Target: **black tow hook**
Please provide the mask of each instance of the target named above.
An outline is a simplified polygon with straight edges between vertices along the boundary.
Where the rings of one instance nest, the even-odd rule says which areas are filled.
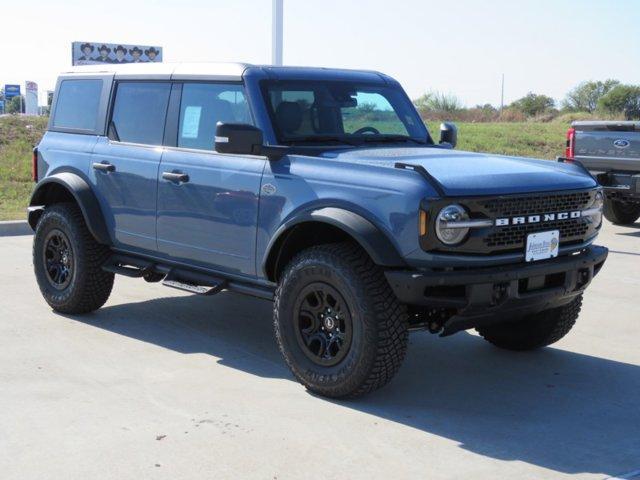
[[[506,296],[508,291],[509,285],[507,282],[505,282],[494,284],[492,298],[492,303],[491,301],[492,306],[499,305]]]

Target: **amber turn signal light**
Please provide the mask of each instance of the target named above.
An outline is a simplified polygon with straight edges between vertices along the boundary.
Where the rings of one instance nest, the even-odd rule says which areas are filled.
[[[419,232],[420,236],[425,236],[427,233],[427,212],[423,210],[419,210]]]

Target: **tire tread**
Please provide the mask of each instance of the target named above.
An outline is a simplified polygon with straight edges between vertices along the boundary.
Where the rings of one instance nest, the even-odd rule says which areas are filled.
[[[365,342],[365,348],[375,348],[374,359],[364,376],[364,380],[359,379],[355,382],[347,382],[339,388],[331,389],[323,389],[320,393],[328,396],[354,398],[368,393],[380,388],[389,382],[399,369],[405,357],[408,343],[407,316],[406,307],[399,303],[388,284],[383,272],[358,245],[350,242],[325,244],[312,247],[301,252],[292,259],[276,289],[274,307],[274,329],[280,350],[289,368],[300,382],[305,384],[304,377],[286,352],[281,338],[279,316],[280,304],[288,278],[295,266],[305,262],[319,262],[335,265],[335,268],[343,270],[343,274],[361,283],[361,288],[357,288],[358,296],[354,302],[358,304],[371,303],[378,327],[377,336],[372,342]]]

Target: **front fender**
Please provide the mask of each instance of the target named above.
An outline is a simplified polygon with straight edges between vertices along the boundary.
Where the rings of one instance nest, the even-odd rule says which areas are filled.
[[[31,227],[34,231],[42,211],[36,207],[44,206],[54,203],[60,187],[70,194],[78,205],[83,215],[86,224],[90,232],[99,243],[109,245],[111,241],[99,203],[89,184],[84,179],[72,172],[60,172],[47,177],[40,181],[36,186],[29,202],[29,215],[28,220]]]
[[[262,270],[266,273],[268,261],[272,254],[275,246],[297,225],[308,222],[323,223],[331,225],[340,229],[356,240],[377,265],[388,267],[404,267],[406,263],[393,243],[382,230],[367,219],[351,211],[335,207],[325,207],[314,210],[302,212],[280,226],[272,237],[267,247],[262,263]]]

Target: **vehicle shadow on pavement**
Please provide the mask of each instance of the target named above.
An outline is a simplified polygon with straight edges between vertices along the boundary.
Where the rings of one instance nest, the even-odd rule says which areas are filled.
[[[617,227],[623,229],[627,230],[628,231],[618,232],[617,235],[635,237],[640,237],[640,222],[637,222],[632,224],[626,225],[617,225]]]
[[[640,366],[552,348],[526,353],[505,352],[493,347],[477,336],[465,333],[442,339],[423,333],[411,334],[407,360],[397,376],[386,388],[360,399],[334,402],[343,406],[403,424],[459,443],[461,448],[494,459],[520,461],[567,474],[586,473],[614,475],[640,468]],[[92,315],[72,318],[87,324],[183,353],[205,353],[219,358],[220,363],[258,376],[293,379],[280,357],[272,335],[271,302],[225,293],[212,298],[189,296],[159,298],[138,303],[107,306]]]

